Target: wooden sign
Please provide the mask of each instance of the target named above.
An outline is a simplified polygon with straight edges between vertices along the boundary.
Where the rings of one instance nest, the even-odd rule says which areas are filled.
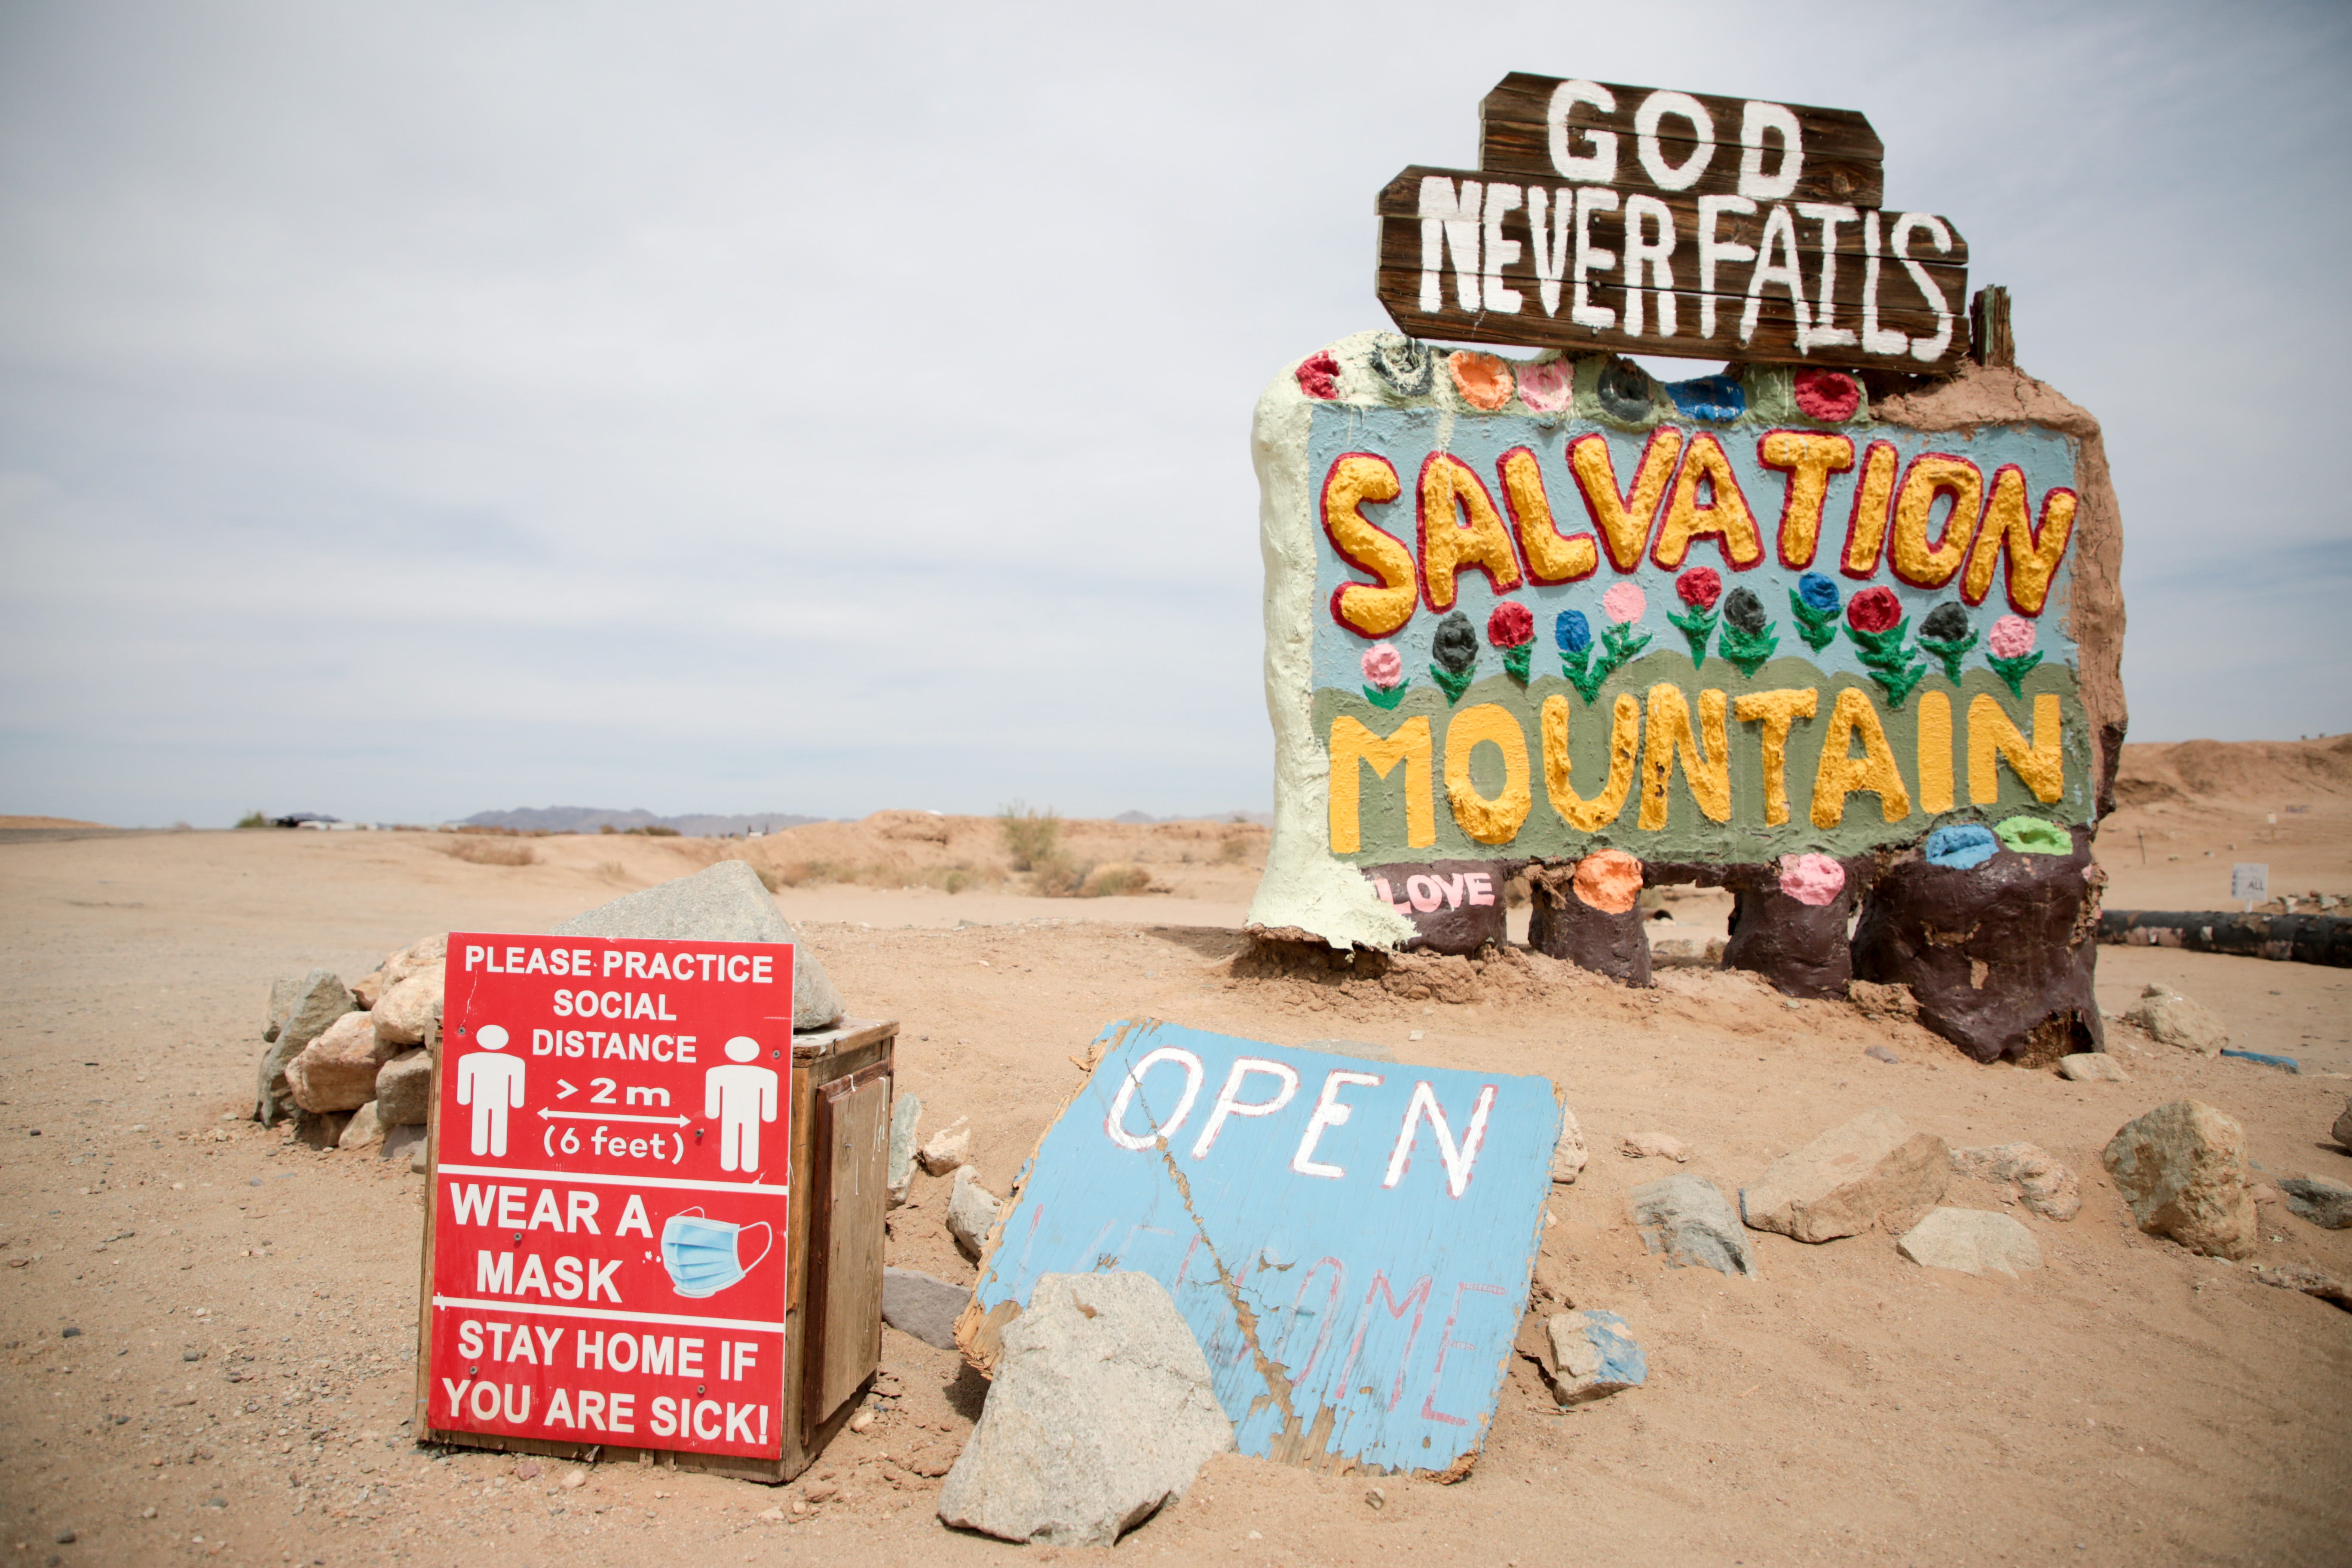
[[[440,1070],[419,1388],[425,1434],[776,1459],[785,1447],[793,949],[786,944],[452,933]]]
[[[1150,1023],[1114,1025],[1087,1085],[1047,1131],[994,1238],[959,1338],[983,1363],[1041,1275],[1136,1269],[1165,1284],[1198,1338],[1241,1452],[1321,1468],[1461,1474],[1475,1458],[1491,1418],[1525,1303],[1561,1112],[1549,1080],[1350,1058]]]
[[[1480,170],[1407,167],[1380,194],[1379,296],[1400,329],[1416,338],[1760,362],[1884,367],[1916,374],[1950,372],[1968,351],[1966,242],[1948,219],[1923,212],[1882,210],[1881,143],[1864,118],[1853,111],[1512,74],[1483,102]]]

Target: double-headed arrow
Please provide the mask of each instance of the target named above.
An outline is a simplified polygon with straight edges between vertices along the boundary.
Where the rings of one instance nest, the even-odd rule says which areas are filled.
[[[603,1112],[557,1110],[542,1107],[537,1113],[542,1120],[551,1119],[593,1120],[605,1121],[617,1121],[630,1122],[651,1123],[681,1127],[690,1124],[692,1119],[680,1114],[669,1117]]]

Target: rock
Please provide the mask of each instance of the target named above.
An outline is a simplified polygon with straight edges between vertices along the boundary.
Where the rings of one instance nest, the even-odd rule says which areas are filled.
[[[2244,1135],[2240,1123],[2212,1107],[2190,1099],[2164,1103],[2123,1126],[2102,1152],[2103,1162],[2144,1232],[2168,1237],[2193,1250],[2235,1260],[2251,1256],[2258,1238],[2259,1223],[2244,1163]]]
[[[1127,1271],[1095,1275],[1045,1275],[1037,1280],[1026,1308],[1005,1330],[982,1415],[942,1485],[937,1514],[943,1522],[1018,1542],[1108,1547],[1182,1493],[1209,1458],[1234,1447],[1232,1427],[1213,1395],[1205,1358],[1165,1288],[1145,1273]]]
[[[2117,1060],[2105,1052],[2074,1054],[2060,1058],[2057,1067],[2061,1075],[2071,1081],[2129,1082],[2130,1079]]]
[[[2326,1178],[2306,1176],[2287,1178],[2277,1183],[2291,1210],[2320,1227],[2334,1230],[2352,1228],[2352,1187]]]
[[[2141,1001],[2124,1016],[2126,1021],[2134,1024],[2159,1042],[2209,1057],[2216,1057],[2228,1044],[2227,1028],[2221,1017],[2211,1010],[2158,984],[2147,986]]]
[[[444,966],[434,964],[411,973],[386,989],[371,1013],[377,1037],[390,1047],[424,1046],[444,1003]]]
[[[376,1102],[371,1100],[357,1109],[337,1140],[337,1147],[341,1150],[353,1151],[368,1148],[383,1140],[385,1129],[379,1118]]]
[[[409,1167],[412,1173],[429,1173],[431,1158],[430,1135],[415,1142]]]
[[[2021,1142],[2000,1145],[1963,1148],[1950,1151],[1950,1165],[1956,1173],[2015,1185],[2028,1207],[2052,1221],[2069,1222],[2079,1212],[2082,1202],[2079,1182],[2072,1170],[2032,1143]]]
[[[1651,941],[1651,960],[1654,970],[1660,967],[1712,969],[1723,966],[1727,944],[1726,938],[1681,935],[1654,936]]]
[[[1638,1185],[1628,1194],[1633,1215],[1648,1251],[1664,1254],[1670,1267],[1704,1266],[1726,1274],[1753,1275],[1754,1265],[1749,1245],[1731,1205],[1711,1181],[1696,1174],[1678,1174]]]
[[[265,1023],[260,1037],[265,1044],[274,1042],[278,1037],[282,1027],[291,1012],[296,999],[305,984],[305,977],[281,977],[272,982]]]
[[[278,1019],[275,1037],[261,1053],[257,1069],[256,1119],[271,1126],[292,1107],[291,1090],[286,1077],[286,1066],[340,1018],[354,1011],[351,994],[331,970],[313,970],[295,984],[284,1015]]]
[[[386,1128],[425,1124],[429,1121],[432,1102],[434,1065],[431,1052],[415,1048],[394,1057],[379,1068],[373,1088],[380,1120]]]
[[[1901,984],[1881,984],[1862,980],[1854,980],[1848,983],[1846,996],[1851,1005],[1866,1016],[1885,1020],[1916,1020],[1919,1007],[1908,985]]]
[[[956,1122],[936,1133],[920,1149],[919,1159],[926,1173],[934,1176],[946,1175],[968,1163],[971,1140],[971,1131],[964,1118],[959,1118]]]
[[[1626,1157],[1634,1159],[1648,1157],[1669,1159],[1676,1163],[1686,1163],[1688,1156],[1687,1148],[1680,1140],[1655,1131],[1626,1135],[1622,1141],[1621,1152]]]
[[[1612,1312],[1591,1309],[1555,1314],[1547,1321],[1552,1369],[1550,1381],[1556,1399],[1564,1406],[1587,1403],[1642,1384],[1646,1379],[1646,1359],[1638,1342],[1632,1338],[1622,1318]]]
[[[315,1113],[354,1110],[374,1100],[377,1073],[395,1049],[383,1043],[370,1014],[354,1011],[341,1016],[287,1065],[286,1077],[293,1102],[302,1110]]]
[[[722,860],[696,875],[673,879],[601,905],[555,927],[551,934],[794,944],[793,1028],[797,1031],[821,1030],[837,1022],[844,1013],[840,996],[819,960],[802,943],[751,867],[742,861]]]
[[[971,1300],[972,1291],[919,1271],[896,1268],[885,1268],[881,1310],[884,1322],[942,1350],[955,1350],[954,1322]]]
[[[898,1095],[893,1105],[886,1183],[889,1208],[898,1206],[908,1201],[916,1163],[915,1140],[922,1109],[919,1098],[909,1093]]]
[[[2030,1231],[2013,1217],[1998,1212],[1938,1206],[1898,1239],[1897,1251],[1915,1264],[1978,1275],[1995,1272],[2014,1279],[2019,1268],[2039,1268],[2042,1260],[2038,1245]]]
[[[1550,1173],[1550,1180],[1557,1184],[1572,1184],[1588,1163],[1588,1154],[1580,1129],[1572,1110],[1563,1106],[1561,1111],[1561,1128],[1554,1151]]]
[[[2352,1310],[2352,1289],[2335,1278],[2307,1265],[2287,1264],[2270,1268],[2256,1264],[2252,1271],[2259,1281],[2267,1285],[2300,1291],[2331,1301],[2347,1310]]]
[[[980,1258],[986,1236],[997,1218],[1000,1202],[978,1183],[976,1170],[969,1165],[958,1166],[946,1215],[948,1228],[961,1248],[975,1261]]]
[[[1939,1137],[1912,1132],[1893,1110],[1873,1110],[1824,1132],[1799,1149],[1776,1160],[1756,1182],[1741,1191],[1741,1214],[1748,1226],[1785,1234],[1801,1242],[1819,1243],[1864,1231],[1884,1221],[1892,1229],[1940,1200],[1950,1177],[1948,1148]]]
[[[2340,1146],[2352,1150],[2352,1098],[2347,1098],[2345,1110],[2337,1117],[2331,1129],[2331,1135]]]
[[[1891,1065],[1900,1065],[1902,1060],[1899,1055],[1884,1046],[1874,1044],[1864,1048],[1864,1054],[1874,1059]]]
[[[379,1156],[388,1161],[396,1160],[409,1164],[412,1170],[422,1170],[420,1162],[425,1153],[426,1128],[417,1125],[387,1127]]]
[[[385,966],[380,966],[351,985],[351,989],[355,1002],[362,1010],[373,1010],[391,983]]]

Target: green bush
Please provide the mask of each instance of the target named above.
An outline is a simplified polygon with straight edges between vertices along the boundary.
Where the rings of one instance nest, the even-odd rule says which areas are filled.
[[[1001,809],[997,818],[1014,870],[1034,871],[1056,858],[1060,821],[1051,806],[1041,814],[1017,801]]]
[[[266,813],[257,809],[248,813],[237,820],[235,826],[239,829],[267,828],[271,825]]]

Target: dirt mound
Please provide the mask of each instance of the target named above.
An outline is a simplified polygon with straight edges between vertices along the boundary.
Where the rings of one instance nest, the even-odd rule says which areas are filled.
[[[76,819],[42,816],[0,816],[0,830],[47,830],[103,827],[107,825]]]
[[[2250,805],[2299,802],[2315,795],[2334,796],[2352,795],[2352,734],[2294,742],[2191,741],[2165,744],[2126,744],[2123,749],[2116,785],[2117,799],[2127,805],[2147,805],[2165,800],[2191,797]]]

